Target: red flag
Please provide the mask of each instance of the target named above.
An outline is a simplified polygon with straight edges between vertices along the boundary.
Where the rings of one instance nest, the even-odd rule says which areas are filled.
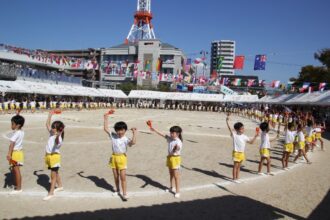
[[[235,58],[234,65],[234,69],[238,69],[242,70],[244,66],[245,56],[236,56]]]

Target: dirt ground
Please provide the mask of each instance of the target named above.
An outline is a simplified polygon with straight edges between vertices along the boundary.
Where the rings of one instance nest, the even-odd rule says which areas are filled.
[[[125,121],[130,128],[135,126],[138,130],[137,144],[128,150],[128,167],[127,174],[129,201],[124,203],[119,197],[112,196],[114,182],[111,171],[107,165],[111,154],[111,144],[103,129],[103,110],[92,111],[66,112],[53,118],[61,120],[65,123],[65,138],[62,150],[62,167],[60,171],[65,191],[57,193],[53,200],[46,202],[42,201],[49,186],[49,173],[44,164],[44,149],[48,137],[45,125],[47,113],[21,114],[26,118],[24,146],[25,164],[22,169],[23,181],[23,193],[16,196],[8,196],[12,182],[6,157],[9,143],[11,115],[0,115],[0,186],[0,219],[25,218],[77,219],[227,219],[302,219],[307,218],[328,219],[330,172],[329,149],[323,152],[318,149],[308,155],[314,164],[308,166],[303,160],[296,164],[289,164],[293,168],[285,172],[281,170],[281,140],[272,143],[272,171],[276,176],[260,176],[256,174],[259,157],[259,140],[253,145],[247,147],[247,160],[241,170],[241,178],[245,180],[243,184],[235,184],[231,182],[232,162],[232,143],[225,122],[225,115],[220,113],[132,109],[118,109],[110,119],[110,126],[119,121]],[[149,119],[153,121],[153,126],[166,133],[172,125],[182,126],[184,140],[181,175],[181,199],[175,199],[173,195],[164,191],[169,185],[169,176],[165,163],[167,152],[167,143],[162,138],[151,133],[145,123]],[[242,117],[232,116],[231,124],[240,121],[244,123],[247,136],[253,137],[257,123]],[[325,140],[325,147],[329,147],[329,142]],[[127,136],[132,136],[129,130]],[[272,131],[271,136],[276,134]]]

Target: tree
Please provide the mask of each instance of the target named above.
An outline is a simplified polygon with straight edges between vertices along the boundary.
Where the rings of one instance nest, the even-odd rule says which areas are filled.
[[[326,48],[326,49],[321,50],[318,52],[314,54],[315,59],[317,59],[325,66],[329,69],[330,69],[330,48]]]
[[[317,67],[310,65],[302,67],[302,68],[297,79],[296,78],[296,83],[310,82],[313,83],[319,83],[323,82],[330,83],[330,48],[325,49],[321,50],[320,51],[314,54],[315,59],[319,60],[323,65],[324,66],[317,66]]]

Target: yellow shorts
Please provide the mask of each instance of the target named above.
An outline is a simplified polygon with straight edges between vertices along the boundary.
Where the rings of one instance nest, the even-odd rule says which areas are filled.
[[[241,162],[245,160],[245,153],[243,152],[239,152],[233,151],[232,155],[234,163],[235,162]]]
[[[313,139],[313,137],[311,136],[307,137],[306,138],[306,142],[308,143],[312,143]]]
[[[23,109],[26,110],[28,108],[25,106],[23,106]]]
[[[273,122],[276,123],[277,123],[277,119],[273,119]]]
[[[321,133],[316,133],[315,136],[316,139],[318,140],[322,138],[322,137]]]
[[[6,106],[5,105],[4,110],[8,111],[6,110],[9,110],[8,106]]]
[[[57,168],[61,167],[61,155],[59,154],[46,154],[45,159],[45,163],[48,169]]]
[[[15,105],[10,105],[10,109],[12,110],[15,109]]]
[[[180,169],[181,165],[181,156],[168,156],[166,162],[166,166],[170,169]]]
[[[289,144],[285,144],[284,147],[284,151],[287,152],[292,153],[294,150],[294,144],[292,143],[287,143]]]
[[[13,166],[23,166],[24,162],[24,155],[23,151],[13,151],[12,154],[11,158],[12,156],[12,158],[10,162],[10,165]]]
[[[113,154],[111,157],[109,162],[109,166],[113,169],[122,170],[126,170],[127,168],[127,156],[124,154],[117,154],[119,155]]]
[[[313,134],[312,136],[312,140],[315,141],[316,139],[316,134]]]
[[[266,148],[262,148],[264,149],[260,149],[260,156],[263,157],[268,157],[266,158],[270,157],[270,150]]]
[[[300,142],[298,143],[299,147],[300,150],[305,150],[305,144],[306,146],[305,142]]]

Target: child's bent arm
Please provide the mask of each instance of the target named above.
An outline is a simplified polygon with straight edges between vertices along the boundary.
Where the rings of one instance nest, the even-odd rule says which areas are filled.
[[[257,133],[252,140],[248,141],[249,144],[254,144],[254,142],[255,142],[257,137],[258,137]]]
[[[10,142],[9,148],[7,156],[7,160],[10,160],[11,158],[12,153],[14,148],[15,142]]]
[[[109,136],[110,134],[109,127],[108,114],[105,114],[104,117],[104,130]]]
[[[132,130],[133,134],[133,136],[131,142],[130,141],[129,146],[132,146],[136,144],[136,133],[137,129],[135,128],[130,129]]]

